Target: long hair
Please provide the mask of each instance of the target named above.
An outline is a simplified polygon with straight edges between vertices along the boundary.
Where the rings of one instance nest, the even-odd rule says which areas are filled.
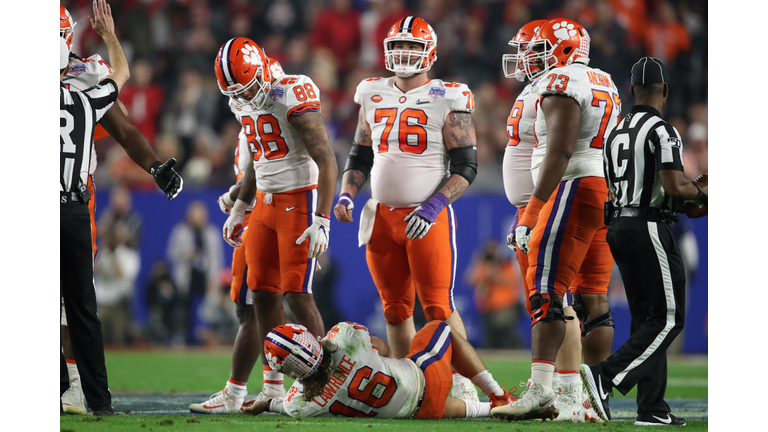
[[[331,362],[331,354],[323,345],[323,359],[315,373],[309,377],[299,382],[303,385],[303,397],[305,401],[310,401],[321,394],[323,388],[329,381],[334,370],[333,370]]]

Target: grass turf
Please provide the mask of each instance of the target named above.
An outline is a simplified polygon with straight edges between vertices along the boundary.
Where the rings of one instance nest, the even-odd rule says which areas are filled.
[[[602,431],[642,429],[632,425],[632,421],[619,421],[601,425],[588,424],[584,425],[534,421],[510,423],[487,420],[447,420],[433,421],[352,419],[338,418],[295,420],[287,417],[268,415],[255,417],[190,415],[121,415],[113,417],[65,416],[60,419],[60,430],[85,431],[172,430],[250,430],[257,429],[316,430],[331,429],[335,432],[366,430],[370,428],[410,431],[492,430],[504,428],[520,432],[574,430],[599,427]],[[213,393],[224,387],[231,365],[231,353],[227,351],[214,352],[192,351],[147,351],[143,352],[107,352],[106,357],[111,391],[116,395],[140,393],[151,399],[181,393]],[[705,357],[670,359],[667,400],[707,399],[707,361]],[[487,366],[502,386],[509,388],[528,378],[530,374],[530,358],[528,353],[502,354],[481,354]],[[261,382],[258,363],[248,387],[252,397],[260,390]],[[707,419],[689,419],[686,430],[707,430]],[[184,411],[186,404],[166,406],[168,411]],[[625,397],[615,391],[616,399],[635,399],[634,391]]]

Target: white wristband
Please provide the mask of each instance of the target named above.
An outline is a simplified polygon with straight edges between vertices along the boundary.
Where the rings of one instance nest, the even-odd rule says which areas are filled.
[[[232,212],[236,212],[244,214],[249,205],[249,204],[242,200],[238,198],[236,202],[234,204],[232,208]]]

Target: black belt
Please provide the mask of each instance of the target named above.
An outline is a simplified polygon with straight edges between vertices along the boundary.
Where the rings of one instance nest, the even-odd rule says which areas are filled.
[[[83,204],[87,203],[90,198],[90,194],[82,195],[76,192],[60,192],[60,204],[76,203]]]
[[[640,218],[640,219],[670,223],[675,219],[675,217],[671,210],[651,208],[627,207],[613,208],[612,216],[614,219],[622,217]]]

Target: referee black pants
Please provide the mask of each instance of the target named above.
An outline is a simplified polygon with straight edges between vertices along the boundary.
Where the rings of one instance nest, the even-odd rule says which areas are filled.
[[[633,217],[621,217],[612,219],[608,229],[607,240],[622,277],[631,314],[631,334],[629,340],[601,364],[603,374],[612,380],[612,384],[624,395],[637,385],[638,413],[668,413],[670,409],[664,400],[667,381],[667,363],[666,350],[684,326],[685,284],[685,272],[681,255],[672,235],[669,224],[656,220],[649,220]]]
[[[93,278],[93,259],[92,236],[88,206],[75,201],[60,205],[60,287],[67,317],[71,344],[78,367],[85,397],[92,411],[101,410],[111,406],[111,395],[109,391],[104,354],[104,347],[101,324],[98,316]]]

